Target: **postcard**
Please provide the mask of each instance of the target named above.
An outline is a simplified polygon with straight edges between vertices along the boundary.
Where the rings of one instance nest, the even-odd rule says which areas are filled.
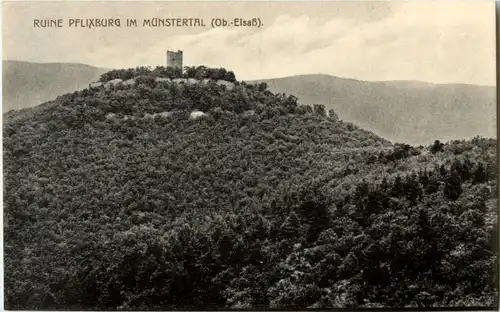
[[[304,1],[131,2],[109,1],[4,1],[2,7],[3,213],[4,308],[8,310],[268,310],[401,308],[412,309],[498,309],[497,127],[495,1],[398,2]]]

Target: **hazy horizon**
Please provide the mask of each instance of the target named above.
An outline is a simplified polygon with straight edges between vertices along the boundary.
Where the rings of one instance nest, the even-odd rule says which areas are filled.
[[[306,76],[314,76],[312,75],[320,76],[322,75],[332,77],[349,80],[372,82],[390,83],[391,82],[413,82],[426,84],[433,85],[472,85],[484,87],[496,87],[496,85],[476,84],[465,83],[457,82],[444,82],[440,83],[421,80],[394,79],[386,80],[375,80],[359,79],[351,77],[341,76],[333,74],[318,72],[314,73],[309,73],[292,75],[282,76],[268,77],[264,77],[252,79],[248,79],[245,81],[254,81],[265,80],[280,79],[289,77]],[[18,60],[2,59],[2,61],[13,62],[17,62],[37,64],[68,64],[88,66],[94,67],[96,68],[113,70],[118,68],[105,67],[96,66],[91,64],[87,64],[82,62],[36,62],[32,61]],[[200,66],[205,64],[186,64],[186,66]],[[237,72],[235,72],[237,79],[241,81],[246,79],[240,79]],[[153,66],[149,66],[153,68],[156,66],[165,66],[165,64],[158,64]],[[142,66],[141,64],[136,66]],[[136,68],[134,67],[128,67],[131,68]],[[229,70],[233,69],[227,68]]]

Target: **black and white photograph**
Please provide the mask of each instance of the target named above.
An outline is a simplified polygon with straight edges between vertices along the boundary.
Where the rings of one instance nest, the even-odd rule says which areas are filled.
[[[7,310],[90,311],[213,310],[335,310],[392,309],[415,310],[495,310],[499,309],[497,174],[496,3],[492,1],[129,1],[2,1],[3,307]]]

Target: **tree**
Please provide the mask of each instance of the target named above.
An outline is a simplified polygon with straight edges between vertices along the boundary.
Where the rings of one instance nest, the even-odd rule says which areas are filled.
[[[443,163],[439,168],[439,172],[441,176],[442,178],[443,176],[443,178],[447,176],[448,172],[445,166],[444,165]]]
[[[337,122],[339,121],[339,117],[338,116],[333,109],[330,109],[328,112],[328,116],[332,121]]]
[[[263,92],[268,89],[268,84],[266,82],[262,82],[258,84],[258,90],[261,92]]]
[[[278,237],[282,240],[289,241],[291,245],[292,242],[293,244],[293,238],[299,236],[301,233],[301,228],[300,219],[297,214],[293,211],[288,215],[288,216],[280,227],[279,230],[279,235]]]
[[[479,183],[483,183],[487,181],[487,176],[486,171],[483,164],[481,163],[479,163],[473,174],[473,183],[477,184]]]
[[[320,116],[326,117],[326,109],[324,105],[320,104],[314,104],[313,109],[314,113]]]
[[[236,82],[236,77],[233,71],[227,71],[223,79],[230,82]]]
[[[407,176],[405,181],[404,184],[405,193],[407,198],[414,204],[416,203],[418,199],[422,196],[422,191],[421,186],[418,182],[418,180],[416,174],[412,174],[412,175]]]
[[[207,78],[207,67],[205,66],[198,66],[196,69],[195,78],[199,80],[206,78]]]
[[[195,78],[195,77],[197,73],[197,68],[194,66],[185,66],[184,69],[184,74],[185,78]]]
[[[435,154],[443,151],[443,146],[445,145],[438,140],[435,140],[434,144],[431,147],[431,151],[434,155]]]
[[[404,186],[402,178],[398,175],[395,179],[391,191],[392,196],[397,197],[399,197],[403,195],[404,193]]]
[[[459,174],[455,171],[451,171],[450,175],[446,179],[444,188],[444,192],[447,198],[454,200],[458,199],[458,198],[462,192],[462,182]]]
[[[425,190],[426,194],[432,194],[438,192],[440,188],[440,182],[437,177],[436,175],[431,175],[429,178],[428,182],[425,187]]]
[[[303,219],[309,226],[307,237],[307,242],[313,242],[317,239],[321,232],[329,226],[330,222],[330,216],[328,208],[326,205],[318,200],[308,201],[304,203],[300,206],[298,211],[300,215]]]

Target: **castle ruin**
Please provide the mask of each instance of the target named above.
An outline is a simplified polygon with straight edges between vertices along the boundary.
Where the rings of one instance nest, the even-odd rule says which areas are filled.
[[[167,67],[180,68],[182,71],[183,65],[183,51],[179,50],[177,52],[173,51],[167,51]]]

